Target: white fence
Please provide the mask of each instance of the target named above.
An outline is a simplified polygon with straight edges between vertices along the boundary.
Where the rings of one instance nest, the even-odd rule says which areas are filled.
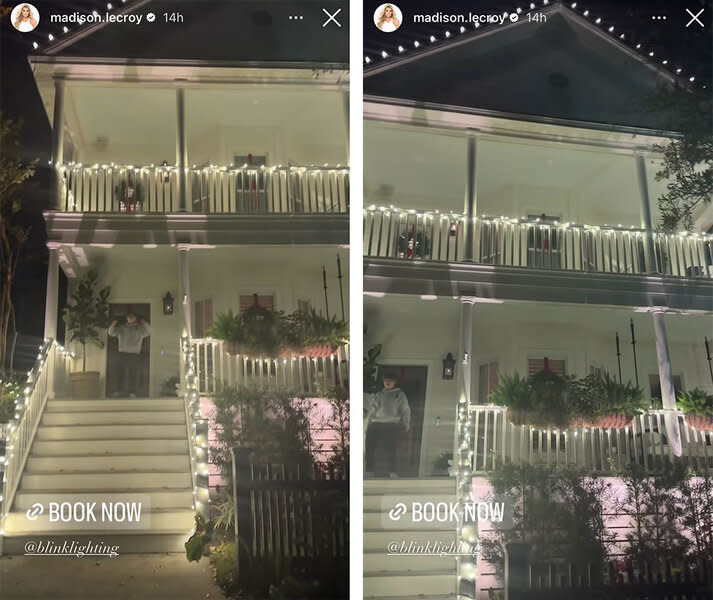
[[[207,339],[192,339],[196,364],[198,392],[202,395],[213,395],[224,385],[233,387],[254,386],[261,388],[278,388],[299,393],[309,394],[332,387],[346,388],[348,384],[349,367],[348,358],[348,346],[338,348],[335,354],[326,357],[312,358],[305,356],[286,356],[278,358],[258,358],[229,354],[225,351],[221,340]]]
[[[640,465],[648,472],[656,472],[667,462],[676,458],[667,439],[663,410],[652,410],[635,417],[632,425],[623,429],[605,428],[545,428],[511,424],[507,417],[507,408],[498,406],[472,406],[474,427],[473,438],[473,471],[488,472],[503,464],[542,464],[552,466],[579,466],[593,472],[606,473],[614,468],[634,464]],[[679,413],[679,422],[683,452],[681,459],[687,460],[696,469],[713,469],[713,431],[696,430],[686,424],[683,414]]]

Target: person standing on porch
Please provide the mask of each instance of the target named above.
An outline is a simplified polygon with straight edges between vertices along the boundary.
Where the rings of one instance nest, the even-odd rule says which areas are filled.
[[[136,397],[138,382],[140,354],[144,338],[149,337],[151,332],[149,323],[144,319],[138,320],[133,310],[128,309],[125,323],[119,325],[117,320],[113,321],[107,331],[108,335],[118,339],[119,363],[118,361],[119,379],[122,392],[132,398]]]
[[[410,428],[410,408],[406,395],[397,385],[397,375],[393,372],[387,371],[383,377],[383,389],[372,396],[371,404],[367,409],[366,421],[367,427],[365,446],[365,470],[367,476],[372,476],[374,471],[374,461],[377,449],[382,447],[387,459],[390,471],[389,478],[397,478],[396,455],[399,434],[402,430],[407,433]]]

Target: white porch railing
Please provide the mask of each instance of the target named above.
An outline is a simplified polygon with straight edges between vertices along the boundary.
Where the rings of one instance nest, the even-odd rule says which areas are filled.
[[[185,414],[191,466],[191,476],[193,491],[193,509],[207,519],[209,514],[209,420],[201,415],[200,402],[200,396],[197,383],[196,356],[188,335],[181,338],[181,363]]]
[[[616,467],[638,464],[648,472],[657,472],[667,461],[686,460],[695,468],[702,470],[713,470],[713,432],[697,430],[687,425],[681,412],[679,418],[683,450],[682,457],[675,457],[667,441],[663,410],[651,410],[635,418],[631,427],[621,429],[605,428],[573,428],[563,429],[534,427],[523,425],[514,425],[507,419],[507,408],[499,406],[471,406],[474,424],[473,439],[473,471],[489,472],[504,464],[542,464],[550,466],[578,466],[594,472],[605,473]]]
[[[347,214],[349,201],[349,170],[341,167],[210,167],[188,168],[187,179],[187,211],[202,213],[237,214],[335,214]],[[93,165],[89,166],[71,163],[59,168],[64,182],[60,211],[71,212],[128,213],[174,213],[180,211],[178,188],[178,169],[173,166]]]
[[[547,222],[537,219],[473,218],[471,248],[466,247],[466,219],[463,214],[421,213],[399,209],[370,207],[364,211],[364,255],[369,257],[450,262],[470,262],[487,265],[603,273],[646,274],[644,243],[646,234],[640,229],[605,226],[593,226]],[[656,233],[652,235],[657,274],[678,277],[713,278],[713,236],[700,234],[678,234],[672,235]]]
[[[2,493],[0,499],[0,555],[4,525],[4,521],[11,508],[28,456],[48,398],[59,389],[67,389],[74,355],[52,340],[48,340],[41,346],[33,368],[28,372],[27,381],[22,397],[18,399],[14,416],[8,424],[0,426],[4,443],[4,456],[0,456],[0,464],[4,465],[2,481]]]
[[[224,350],[222,340],[208,339],[192,339],[192,345],[196,360],[197,388],[201,395],[211,395],[217,392],[222,385],[237,387],[249,385],[264,388],[278,388],[308,394],[334,386],[345,388],[348,383],[348,346],[339,348],[336,353],[328,357],[312,358],[304,356],[288,356],[277,358],[257,358],[238,355],[230,355]]]

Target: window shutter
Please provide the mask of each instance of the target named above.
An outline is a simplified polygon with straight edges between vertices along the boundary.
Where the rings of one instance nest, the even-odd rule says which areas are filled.
[[[547,357],[539,358],[528,359],[528,378],[532,377],[545,369],[546,363],[549,371],[561,377],[566,376],[565,360],[551,359]]]
[[[479,400],[480,404],[486,404],[490,402],[489,395],[497,388],[499,375],[498,361],[482,364],[479,366]]]
[[[240,312],[242,313],[249,308],[253,306],[255,301],[253,293],[248,295],[240,295],[239,301],[240,305]],[[258,302],[261,307],[270,310],[274,310],[273,295],[258,295]]]
[[[207,300],[195,301],[195,336],[199,338],[207,337],[207,332],[213,325],[213,318],[212,299],[205,299]]]

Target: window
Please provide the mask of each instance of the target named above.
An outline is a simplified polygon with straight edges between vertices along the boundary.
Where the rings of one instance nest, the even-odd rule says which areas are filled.
[[[240,313],[255,305],[255,298],[256,294],[249,294],[247,295],[240,295],[239,299]],[[257,301],[260,306],[269,310],[274,310],[274,299],[273,295],[263,295],[257,294]]]
[[[658,400],[660,404],[662,400],[661,386],[658,374],[652,374],[648,376],[652,399]],[[683,390],[682,379],[682,375],[673,375],[672,378],[676,399]]]
[[[543,214],[539,215],[528,215],[528,219],[533,222],[528,228],[528,266],[539,268],[559,268],[560,264],[560,233],[558,228],[554,224],[559,221],[559,217]],[[538,218],[539,222],[535,223]]]
[[[528,359],[528,378],[532,377],[543,370],[548,370],[556,375],[562,377],[566,375],[565,360],[555,359],[546,357],[542,358],[534,358]]]
[[[194,302],[195,312],[194,335],[198,338],[204,338],[209,334],[207,333],[213,325],[213,318],[212,299],[207,299]]]
[[[489,397],[492,392],[497,388],[499,375],[498,362],[496,361],[479,365],[479,394],[478,396],[480,404],[487,404],[490,402]]]

